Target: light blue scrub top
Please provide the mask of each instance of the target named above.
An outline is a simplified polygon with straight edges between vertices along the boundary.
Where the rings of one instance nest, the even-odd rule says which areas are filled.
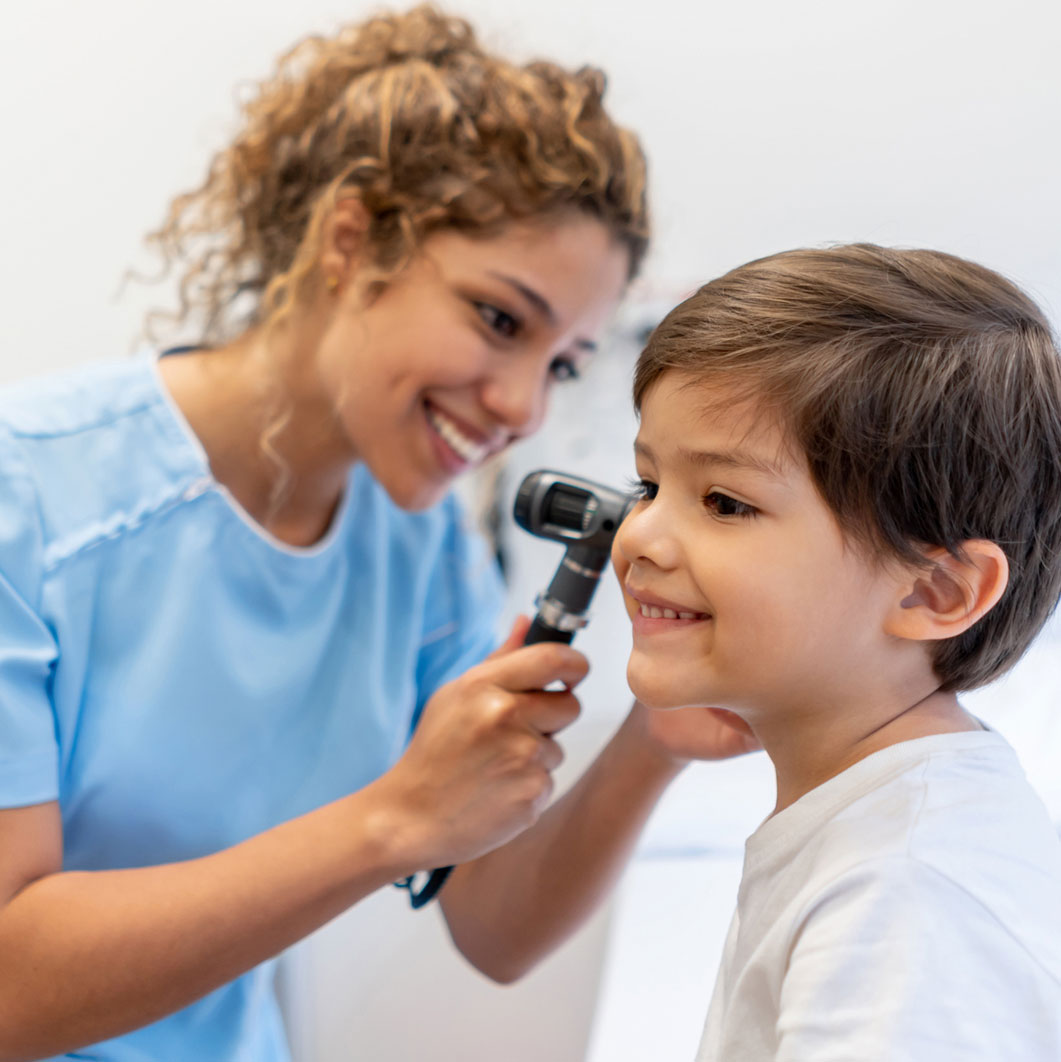
[[[12,387],[0,394],[0,808],[60,800],[67,870],[126,868],[173,862],[215,852],[364,786],[396,762],[430,693],[483,657],[493,645],[502,592],[496,568],[451,497],[427,512],[407,513],[396,508],[363,466],[353,468],[344,500],[325,539],[309,549],[290,548],[267,535],[211,476],[204,451],[163,388],[154,356]],[[168,1019],[65,1058],[131,1062],[271,1062],[289,1057],[267,963]]]

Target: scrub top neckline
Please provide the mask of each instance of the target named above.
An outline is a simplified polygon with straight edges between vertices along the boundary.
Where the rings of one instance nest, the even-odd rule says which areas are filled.
[[[211,492],[219,497],[233,516],[261,543],[278,554],[299,559],[312,559],[330,553],[341,536],[347,520],[352,491],[347,483],[327,529],[318,541],[308,546],[298,546],[285,542],[267,530],[244,508],[227,487],[214,476],[206,449],[170,392],[160,371],[159,365],[162,357],[175,356],[200,348],[190,347],[180,347],[167,350],[149,352],[148,358],[152,380],[167,418],[166,427],[193,455],[201,478],[185,493],[189,498]]]

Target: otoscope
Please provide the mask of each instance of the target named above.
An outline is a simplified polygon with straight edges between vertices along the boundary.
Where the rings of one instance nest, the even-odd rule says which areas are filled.
[[[560,472],[542,470],[525,476],[514,502],[514,518],[518,525],[533,535],[566,543],[567,549],[549,586],[535,601],[537,612],[523,644],[547,641],[570,643],[576,631],[588,623],[588,607],[610,557],[612,542],[619,525],[634,504],[634,498],[591,481]]]
[[[588,480],[557,471],[541,470],[527,475],[517,491],[513,513],[516,523],[531,534],[565,543],[567,547],[559,566],[547,588],[535,600],[537,611],[523,644],[551,641],[570,644],[576,632],[588,623],[588,607],[610,557],[612,542],[620,524],[635,503],[634,497]],[[412,876],[396,884],[409,890],[411,904],[414,909],[422,907],[437,895],[453,867],[434,869],[422,889],[414,892]]]

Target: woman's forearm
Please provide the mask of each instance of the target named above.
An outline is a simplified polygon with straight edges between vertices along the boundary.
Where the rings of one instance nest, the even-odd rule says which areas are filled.
[[[121,1034],[177,1010],[283,950],[376,889],[420,869],[473,859],[513,837],[537,819],[551,789],[551,745],[542,735],[559,731],[577,716],[577,702],[569,690],[586,674],[586,659],[565,645],[507,646],[441,689],[430,699],[407,750],[396,765],[365,789],[209,857],[145,869],[47,874],[29,883],[0,909],[0,1062],[46,1055]],[[565,692],[542,692],[555,681],[565,684]]]
[[[577,784],[542,816],[538,823],[505,846],[456,869],[440,897],[453,940],[468,959],[490,978],[506,983],[517,979],[564,941],[588,918],[614,885],[662,793],[681,770],[683,763],[652,749],[640,732],[642,717],[635,708]]]
[[[401,863],[372,787],[279,826],[227,850],[196,860],[141,869],[55,873],[29,884],[0,910],[0,1061],[39,1058],[115,1036],[158,1019],[190,1003],[283,950],[366,895],[415,868]]]

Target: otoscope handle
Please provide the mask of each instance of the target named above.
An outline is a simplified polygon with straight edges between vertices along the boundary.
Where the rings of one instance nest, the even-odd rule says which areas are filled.
[[[537,615],[532,622],[524,641],[525,646],[542,642],[558,642],[570,644],[576,632],[574,630],[568,631],[562,631],[546,625]]]
[[[417,891],[413,889],[413,878],[409,877],[402,882],[397,883],[400,887],[408,889],[412,908],[417,910],[432,900],[441,888],[454,868],[450,866],[433,869],[427,881],[422,888]],[[562,631],[549,626],[536,615],[524,639],[524,645],[534,644],[542,642],[561,642],[569,645],[576,631]]]

